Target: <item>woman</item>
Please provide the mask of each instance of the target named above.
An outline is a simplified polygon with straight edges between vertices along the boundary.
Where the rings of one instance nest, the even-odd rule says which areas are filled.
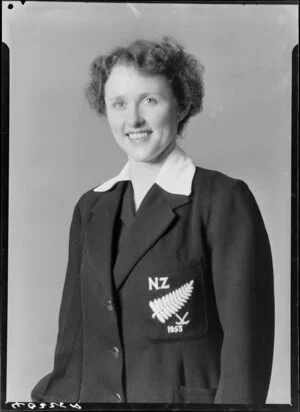
[[[70,230],[69,259],[59,318],[59,330],[53,371],[36,385],[32,393],[32,400],[42,402],[128,402],[265,403],[268,391],[273,354],[274,308],[272,261],[268,237],[256,202],[246,183],[217,172],[197,167],[176,143],[188,120],[202,109],[203,89],[203,66],[175,40],[165,37],[159,42],[137,41],[126,48],[117,48],[109,54],[96,58],[91,67],[91,82],[86,92],[91,106],[106,117],[115,140],[128,156],[128,162],[118,175],[83,195],[76,205]]]

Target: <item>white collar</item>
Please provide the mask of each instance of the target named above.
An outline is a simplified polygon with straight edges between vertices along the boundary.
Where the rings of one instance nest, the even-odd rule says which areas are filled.
[[[169,155],[165,161],[158,174],[155,181],[156,184],[166,191],[174,194],[185,195],[187,196],[191,194],[192,182],[196,169],[196,168],[193,162],[185,152],[177,144],[174,150]],[[94,189],[95,192],[104,192],[110,189],[118,182],[131,180],[129,162],[127,162],[119,174]]]

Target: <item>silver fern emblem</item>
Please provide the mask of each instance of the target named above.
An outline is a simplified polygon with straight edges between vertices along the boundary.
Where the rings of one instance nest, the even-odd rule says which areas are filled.
[[[165,323],[165,321],[173,315],[177,316],[176,314],[187,302],[192,294],[194,286],[193,287],[194,280],[191,281],[184,284],[184,285],[177,289],[160,298],[155,299],[149,302],[149,305],[153,312],[152,317],[153,318],[157,317],[161,323]]]

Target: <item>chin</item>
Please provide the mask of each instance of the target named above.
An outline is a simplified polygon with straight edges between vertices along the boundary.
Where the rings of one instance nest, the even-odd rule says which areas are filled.
[[[150,150],[146,148],[137,148],[134,150],[126,150],[128,157],[136,161],[141,162],[147,162],[151,163],[155,161],[155,159],[159,156],[160,152],[156,153],[155,151]]]
[[[163,145],[153,145],[149,144],[143,144],[139,147],[138,145],[134,147],[126,145],[119,145],[124,150],[128,157],[135,161],[139,162],[152,163],[159,163],[162,159],[163,154],[168,150],[171,142],[167,144]]]
[[[143,155],[139,155],[135,153],[134,154],[130,153],[128,153],[128,156],[135,161],[140,162],[149,163],[153,163],[155,161],[156,157],[157,156]]]

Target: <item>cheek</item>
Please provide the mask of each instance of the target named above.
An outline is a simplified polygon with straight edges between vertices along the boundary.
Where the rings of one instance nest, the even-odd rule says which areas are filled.
[[[177,119],[176,114],[174,111],[170,110],[166,112],[160,117],[160,123],[159,121],[160,127],[170,130],[172,132],[176,130],[177,130]]]
[[[176,114],[173,110],[163,110],[165,111],[160,111],[156,113],[152,113],[151,117],[148,117],[149,123],[150,123],[158,128],[166,128],[171,129],[176,128],[177,125]]]
[[[123,122],[120,116],[112,116],[112,115],[108,113],[107,116],[107,120],[111,130],[112,130],[112,132],[116,133],[120,132]]]

